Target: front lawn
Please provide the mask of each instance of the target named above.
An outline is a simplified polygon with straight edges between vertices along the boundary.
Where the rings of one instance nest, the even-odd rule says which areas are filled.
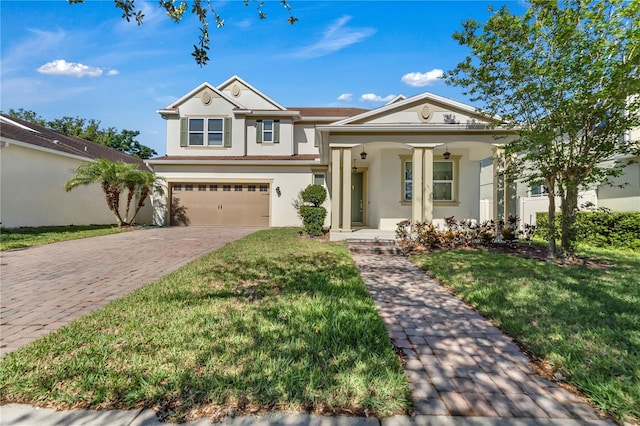
[[[113,225],[104,225],[74,226],[69,226],[26,227],[20,228],[4,228],[0,229],[0,250],[8,250],[46,244],[63,241],[84,238],[106,235],[127,231],[127,228],[119,228]]]
[[[383,416],[405,412],[411,408],[410,391],[400,362],[395,355],[383,324],[344,245],[300,239],[296,230],[268,230],[256,233],[204,256],[173,273],[45,337],[3,357],[0,361],[0,403],[25,402],[40,406],[106,408],[154,407],[167,421],[183,421],[203,415],[216,416],[235,410],[238,414],[274,410],[310,411]]]
[[[529,349],[532,353],[548,362],[556,372],[556,378],[565,380],[586,394],[600,408],[609,412],[619,420],[640,421],[640,253],[584,248],[580,254],[603,261],[596,267],[561,266],[541,261],[482,251],[444,251],[412,256],[411,260],[434,276]]]

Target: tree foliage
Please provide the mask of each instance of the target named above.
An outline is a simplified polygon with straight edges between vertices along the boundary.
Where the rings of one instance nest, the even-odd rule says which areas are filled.
[[[197,17],[200,24],[198,42],[193,46],[194,48],[192,55],[198,65],[203,66],[207,64],[209,60],[208,54],[210,49],[209,22],[210,18],[214,20],[217,28],[221,28],[225,25],[225,21],[216,11],[211,1],[205,0],[159,0],[159,7],[165,11],[168,18],[177,23],[182,21],[187,10]],[[114,0],[115,7],[122,11],[122,18],[129,22],[134,19],[138,25],[142,25],[144,18],[144,14],[138,7],[134,0]],[[244,6],[255,5],[260,20],[266,19],[267,15],[264,9],[265,2],[261,0],[243,0]],[[280,0],[279,3],[285,8],[289,15],[287,22],[292,25],[299,20],[291,13],[291,5],[285,0]],[[71,4],[84,3],[85,0],[67,0]]]
[[[100,128],[101,121],[94,119],[88,119],[66,116],[49,121],[46,120],[35,112],[20,108],[19,110],[9,109],[8,115],[69,135],[77,137],[103,145],[142,159],[147,159],[158,154],[155,150],[140,143],[136,138],[140,133],[139,131],[129,130],[118,130],[114,127],[105,128]]]
[[[125,163],[121,161],[112,161],[105,159],[83,164],[74,170],[75,176],[65,184],[65,190],[70,191],[78,186],[100,184],[105,196],[108,208],[113,214],[119,227],[133,223],[137,215],[152,192],[162,194],[163,190],[158,176],[150,170],[140,170],[137,164]],[[124,216],[120,210],[121,196],[126,189],[127,199]],[[137,197],[137,202],[131,216],[130,215],[133,200]]]
[[[464,21],[462,30],[453,35],[454,39],[471,50],[470,55],[445,77],[448,84],[463,86],[473,101],[483,103],[485,112],[502,118],[507,125],[517,129],[518,138],[506,145],[505,155],[509,160],[505,175],[512,178],[519,177],[529,183],[545,183],[549,189],[549,224],[554,227],[555,197],[560,196],[562,213],[561,232],[562,252],[556,252],[555,239],[549,238],[550,256],[573,253],[573,232],[579,189],[591,184],[606,182],[607,178],[621,174],[620,167],[607,167],[603,162],[621,155],[640,153],[640,143],[628,139],[629,130],[640,125],[640,28],[637,24],[640,8],[640,0],[565,0],[559,1],[531,0],[529,9],[521,16],[512,15],[506,6],[494,12],[485,24],[472,20]],[[556,235],[552,228],[548,234]]]

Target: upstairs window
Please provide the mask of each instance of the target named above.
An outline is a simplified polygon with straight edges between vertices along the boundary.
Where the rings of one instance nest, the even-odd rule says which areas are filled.
[[[279,143],[280,124],[280,120],[258,120],[256,123],[256,143]]]
[[[231,118],[199,118],[185,118],[181,119],[181,136],[180,145],[183,147],[193,146],[200,147],[206,146],[217,147],[231,147]]]

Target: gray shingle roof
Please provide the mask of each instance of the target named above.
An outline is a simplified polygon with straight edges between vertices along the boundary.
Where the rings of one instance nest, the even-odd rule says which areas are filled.
[[[102,145],[76,137],[64,134],[5,114],[1,114],[0,125],[0,137],[3,139],[8,139],[40,147],[46,148],[63,153],[91,159],[105,158],[111,161],[122,161],[128,163],[143,165],[143,160],[106,146]]]

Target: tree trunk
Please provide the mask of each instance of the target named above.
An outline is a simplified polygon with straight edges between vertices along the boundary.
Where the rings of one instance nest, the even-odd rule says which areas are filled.
[[[126,209],[125,214],[125,218],[124,216],[125,221],[132,222],[133,218],[129,219],[129,214],[131,203],[132,200],[135,194],[135,186],[128,188],[127,201]]]
[[[121,227],[126,224],[123,220],[119,212],[119,207],[120,195],[121,191],[119,187],[112,185],[107,184],[103,184],[102,187],[106,197],[107,205],[114,215],[116,219],[118,227]]]
[[[564,196],[561,200],[561,209],[562,213],[561,224],[561,247],[566,256],[573,256],[575,249],[575,229],[576,213],[578,209],[578,186],[570,182],[565,190]]]
[[[143,188],[141,192],[139,201],[138,201],[136,209],[130,221],[130,223],[134,223],[134,221],[137,215],[141,209],[144,205],[145,200],[147,199],[150,192],[150,191],[147,187]]]
[[[557,257],[556,235],[555,214],[556,207],[555,200],[555,182],[552,180],[547,180],[549,205],[548,208],[548,235],[548,251],[547,258],[553,259]]]

